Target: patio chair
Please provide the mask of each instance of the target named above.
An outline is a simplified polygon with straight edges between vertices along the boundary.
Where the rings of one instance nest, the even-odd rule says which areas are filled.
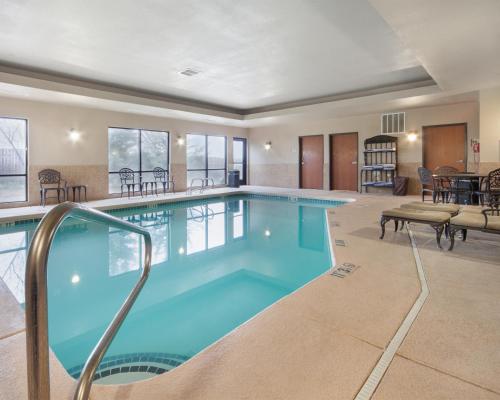
[[[63,179],[61,179],[61,175],[59,171],[52,169],[44,169],[38,172],[38,176],[40,187],[40,204],[45,207],[47,198],[57,198],[58,204],[61,200],[61,193],[62,195],[63,201],[67,199],[67,182]],[[54,191],[57,193],[57,197],[48,197],[47,195],[50,191]]]
[[[421,194],[423,203],[425,200],[425,194],[430,193],[432,197],[432,201],[436,203],[436,193],[434,190],[433,180],[432,173],[429,169],[423,167],[419,167],[417,171],[418,171],[419,178],[421,186]]]
[[[434,190],[441,195],[441,199],[443,203],[448,203],[451,201],[454,191],[456,182],[452,179],[445,177],[439,177],[433,179],[434,185]],[[451,175],[455,174],[459,172],[455,167],[449,166],[441,166],[434,169],[434,174],[444,176]]]
[[[142,197],[142,186],[139,182],[135,182],[135,174],[133,170],[129,168],[123,168],[119,170],[119,175],[121,183],[121,193],[120,197],[122,197],[124,193],[124,188],[128,189],[127,190],[128,198],[130,198],[131,190],[134,197],[137,188]]]
[[[160,167],[156,167],[153,169],[153,173],[155,181],[159,182],[162,184],[163,188],[163,193],[166,193],[170,186],[172,187],[172,193],[175,193],[175,183],[173,178],[169,178],[169,176],[168,172],[164,169]]]
[[[488,203],[492,208],[495,203],[497,208],[500,201],[500,168],[494,170],[489,172],[488,176],[486,179],[486,195]]]

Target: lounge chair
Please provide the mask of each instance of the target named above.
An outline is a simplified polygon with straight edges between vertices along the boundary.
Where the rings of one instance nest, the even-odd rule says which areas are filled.
[[[445,204],[439,203],[424,203],[416,201],[414,202],[406,203],[401,205],[400,207],[406,209],[412,209],[424,211],[436,211],[449,213],[452,217],[453,216],[457,215],[461,210],[459,205],[446,203]]]
[[[428,211],[405,208],[394,208],[396,209],[386,210],[382,212],[380,223],[382,231],[380,239],[383,239],[385,234],[385,224],[392,219],[395,223],[395,231],[397,231],[399,222],[411,222],[425,224],[430,226],[436,231],[436,239],[438,247],[442,249],[441,243],[440,243],[442,234],[450,220],[451,215],[447,212],[437,211]]]
[[[456,216],[450,219],[449,228],[450,245],[448,251],[453,250],[455,242],[455,233],[460,230],[462,231],[462,241],[466,240],[468,230],[475,230],[488,233],[500,234],[500,214],[498,206],[484,209],[480,213],[476,212],[463,212]]]

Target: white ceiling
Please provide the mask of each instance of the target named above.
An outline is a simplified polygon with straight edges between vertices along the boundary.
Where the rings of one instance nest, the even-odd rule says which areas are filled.
[[[182,0],[123,0],[119,2],[63,0],[32,1],[28,0],[0,0],[0,96],[14,97],[119,111],[247,127],[289,122],[296,118],[330,118],[443,104],[478,101],[477,89],[500,86],[500,0]],[[187,68],[199,70],[198,76],[187,77],[178,73]]]
[[[369,0],[406,46],[411,49],[442,90],[476,90],[500,85],[500,0]]]
[[[237,110],[258,109],[273,105],[361,90],[429,79],[428,75],[410,49],[404,46],[389,26],[367,0],[134,0],[108,1],[50,0],[42,1],[0,0],[0,62],[18,66],[177,97],[224,106]],[[188,67],[200,71],[199,75],[187,77],[178,73]]]

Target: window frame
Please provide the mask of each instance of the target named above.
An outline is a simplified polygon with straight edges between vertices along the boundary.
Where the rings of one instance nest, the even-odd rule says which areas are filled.
[[[28,186],[28,176],[29,144],[29,122],[27,118],[4,116],[0,115],[0,119],[4,119],[19,120],[25,121],[26,130],[25,131],[25,174],[0,174],[0,178],[3,177],[24,177],[25,181],[25,191],[24,200],[4,201],[0,201],[0,204],[24,203],[28,202],[28,195],[29,191]]]
[[[219,135],[214,135],[199,133],[189,133],[185,136],[193,135],[194,136],[203,136],[205,139],[205,168],[193,168],[191,169],[187,168],[187,145],[186,148],[186,182],[189,187],[190,183],[191,182],[187,182],[187,176],[188,172],[195,171],[205,171],[205,178],[209,178],[208,174],[210,170],[211,171],[224,171],[224,183],[219,185],[227,185],[227,151],[228,153],[227,144],[227,136]],[[224,138],[224,168],[208,168],[208,137],[213,137]],[[187,136],[186,138],[186,145],[187,143]]]
[[[109,133],[110,129],[116,129],[132,131],[139,131],[138,146],[139,144],[139,170],[133,170],[134,174],[138,174],[139,178],[139,183],[141,182],[141,178],[143,173],[153,173],[153,170],[142,170],[142,137],[143,131],[151,132],[166,133],[167,137],[167,143],[168,147],[166,156],[167,166],[165,170],[168,177],[170,178],[170,154],[171,150],[170,135],[170,131],[166,130],[151,129],[143,128],[129,128],[113,126],[109,126],[108,129],[108,177],[112,174],[119,174],[119,171],[109,171],[110,158],[109,137]],[[109,180],[108,183],[108,194],[117,194],[120,192],[110,192],[109,185]],[[127,166],[122,168],[128,168]]]

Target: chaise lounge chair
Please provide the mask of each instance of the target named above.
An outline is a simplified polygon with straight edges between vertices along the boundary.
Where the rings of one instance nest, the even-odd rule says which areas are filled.
[[[414,202],[406,203],[401,205],[400,207],[406,209],[411,209],[425,211],[436,211],[449,213],[452,217],[453,216],[457,215],[461,210],[460,206],[456,204],[442,203],[424,203],[416,201]]]
[[[475,211],[473,212],[463,212],[451,219],[449,225],[450,246],[448,250],[452,252],[455,242],[455,235],[457,231],[462,230],[462,241],[466,240],[468,230],[475,230],[488,233],[500,234],[500,211],[499,213],[498,203],[496,206],[484,209],[479,213]]]
[[[380,239],[383,239],[385,234],[385,224],[392,219],[395,223],[395,231],[397,231],[399,222],[411,222],[429,225],[436,231],[436,239],[438,247],[442,250],[441,241],[440,243],[442,234],[450,220],[451,216],[449,212],[437,211],[427,211],[408,208],[394,208],[396,209],[386,210],[382,212],[380,223],[382,231]]]

